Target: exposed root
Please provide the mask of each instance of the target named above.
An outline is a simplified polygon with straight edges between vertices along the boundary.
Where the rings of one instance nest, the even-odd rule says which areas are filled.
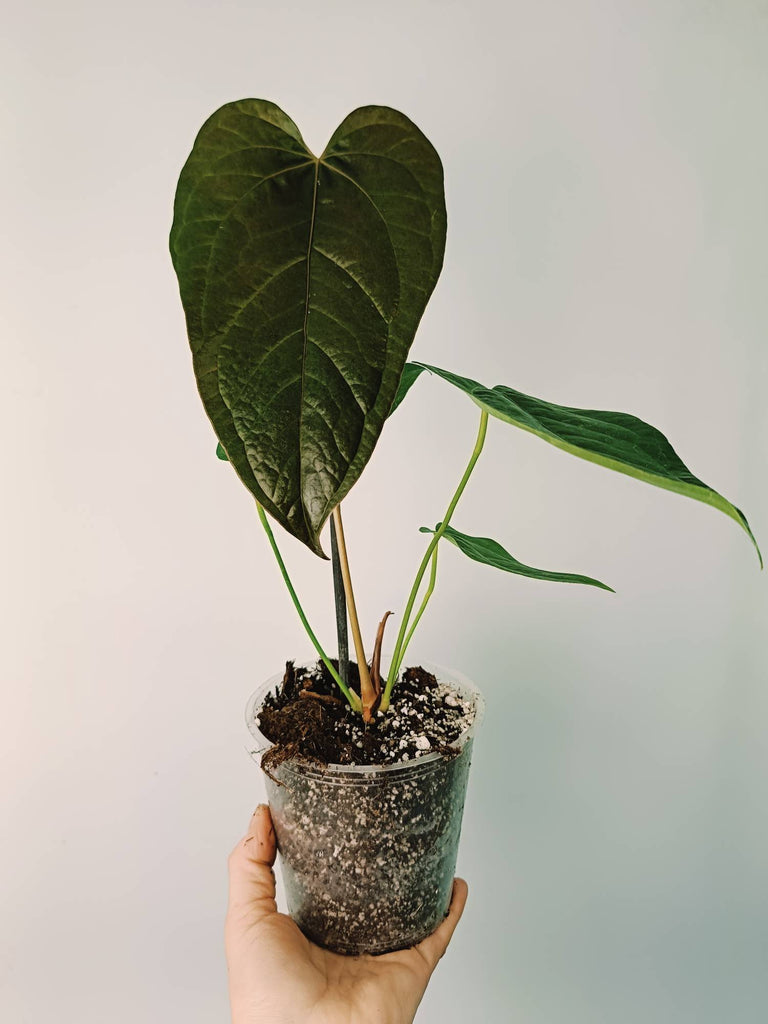
[[[284,676],[282,682],[282,688],[283,692],[290,692],[295,683],[296,673],[295,675],[294,661],[287,661],[286,664]],[[311,679],[304,683],[307,688],[313,684]]]
[[[339,705],[344,703],[342,700],[334,696],[314,692],[304,687],[299,693],[299,697],[304,698],[311,698],[326,703]]]

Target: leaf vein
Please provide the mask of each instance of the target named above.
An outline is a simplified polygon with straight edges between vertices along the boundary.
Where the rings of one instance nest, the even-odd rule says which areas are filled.
[[[221,219],[221,226],[229,219],[236,208],[248,196],[267,181],[273,179],[281,174],[307,166],[311,161],[306,162],[290,167],[266,176],[260,179],[237,199]],[[217,236],[212,240],[210,250],[206,264],[204,274],[205,285],[201,301],[200,325],[204,336],[205,332],[205,320],[210,284],[209,272],[219,236],[217,232]],[[190,191],[191,195],[196,189]],[[216,176],[208,175],[203,177]]]
[[[349,269],[328,253],[319,248],[319,246],[315,246],[313,249],[343,272],[347,276],[353,281],[374,307],[384,322],[389,323],[386,313],[380,304],[374,296],[365,286],[360,279],[353,274]]]
[[[305,257],[301,256],[286,264],[281,267],[259,286],[248,299],[248,300],[238,307],[235,312],[225,324],[218,333],[225,336],[237,323],[243,312],[251,306],[265,290],[270,285],[278,278],[293,267],[303,262]]]

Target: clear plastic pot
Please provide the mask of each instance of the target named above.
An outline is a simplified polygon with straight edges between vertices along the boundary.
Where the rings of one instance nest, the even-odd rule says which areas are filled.
[[[317,944],[343,954],[382,953],[410,947],[432,933],[447,912],[452,889],[473,740],[484,711],[483,697],[471,681],[455,672],[422,662],[423,667],[474,703],[474,721],[454,744],[457,752],[453,757],[432,752],[411,761],[382,766],[315,766],[292,759],[270,770],[277,782],[265,774],[267,793],[275,827],[289,912],[306,936]],[[271,745],[258,728],[257,717],[266,694],[277,690],[282,675],[270,679],[247,701],[246,722],[258,745],[256,753],[261,756]]]

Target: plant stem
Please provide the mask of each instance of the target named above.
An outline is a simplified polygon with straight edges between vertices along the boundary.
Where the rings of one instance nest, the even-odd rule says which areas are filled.
[[[417,613],[403,642],[395,669],[393,678],[396,680],[398,674],[407,648],[410,642],[412,636],[422,616],[435,587],[436,577],[438,552],[439,548],[437,544],[432,552],[431,563],[430,576],[427,589]]]
[[[349,686],[349,658],[346,602],[334,520],[331,517],[330,528],[332,565],[336,619],[339,673],[345,684]]]
[[[258,515],[266,533],[292,600],[307,633],[316,650],[344,695],[350,706],[355,711],[360,711],[362,706],[359,697],[343,681],[325,653],[309,624],[290,579],[284,562],[280,553],[267,517],[262,506],[257,502]]]
[[[355,647],[360,680],[363,716],[364,721],[370,721],[372,708],[376,697],[370,677],[356,609],[346,548],[340,505],[334,508],[332,515],[336,530],[337,541],[350,625]]]
[[[404,657],[407,644],[412,634],[413,628],[408,634],[408,639],[405,638],[411,614],[421,581],[432,556],[448,524],[482,450],[487,430],[488,413],[482,409],[476,442],[468,464],[442,520],[432,537],[417,572],[406,606],[392,659],[385,689],[381,699],[380,709],[384,711],[388,709],[392,691],[400,665]]]

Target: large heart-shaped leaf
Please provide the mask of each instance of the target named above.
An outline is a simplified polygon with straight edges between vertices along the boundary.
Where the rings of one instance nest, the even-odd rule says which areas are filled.
[[[462,533],[449,525],[445,529],[442,536],[450,541],[466,555],[476,561],[512,573],[540,580],[591,585],[615,593],[612,588],[593,578],[584,575],[549,571],[533,568],[520,562],[512,556],[497,542],[489,538],[475,537]],[[439,529],[441,524],[437,524],[435,530],[425,527],[420,527],[420,533],[434,533]]]
[[[422,371],[428,370],[467,393],[475,403],[491,415],[528,431],[569,453],[644,481],[714,506],[738,522],[753,542],[762,568],[762,556],[744,514],[724,497],[692,474],[660,431],[634,416],[626,413],[565,407],[523,394],[501,384],[489,389],[475,381],[431,365],[418,362],[407,364],[396,400],[400,402]]]
[[[170,246],[185,311],[198,388],[224,453],[253,495],[288,531],[322,555],[318,534],[331,511],[350,489],[369,459],[394,400],[413,336],[442,266],[446,224],[441,161],[430,143],[408,118],[391,108],[371,106],[355,110],[339,126],[321,157],[312,156],[292,119],[271,102],[247,99],[220,107],[203,126],[178,181]]]

